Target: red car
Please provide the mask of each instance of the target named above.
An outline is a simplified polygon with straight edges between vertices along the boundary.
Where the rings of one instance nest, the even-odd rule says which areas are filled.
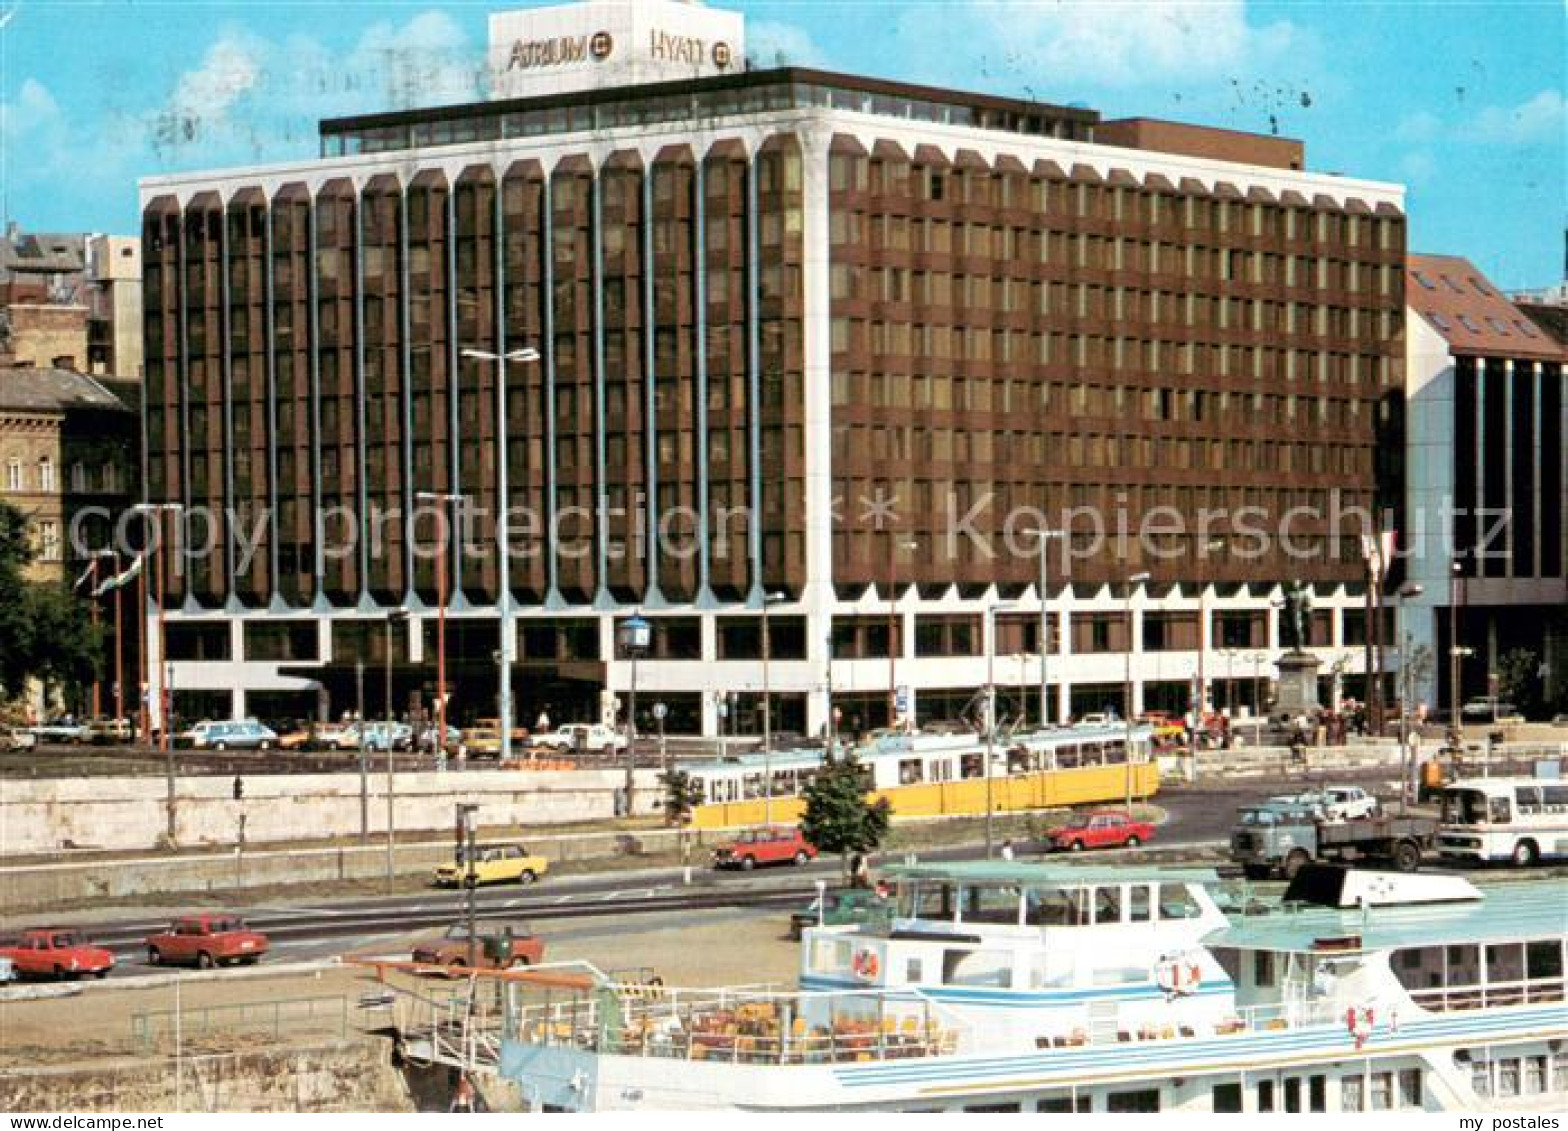
[[[0,956],[11,960],[16,975],[36,978],[45,977],[63,978],[86,976],[105,977],[115,964],[114,955],[106,949],[90,945],[79,932],[68,928],[38,928],[25,931],[19,938],[0,946]]]
[[[749,871],[758,865],[788,863],[804,865],[817,856],[817,849],[807,841],[797,827],[769,826],[743,832],[732,841],[716,847],[713,856],[713,867],[718,868],[734,867]]]
[[[1056,850],[1081,851],[1087,848],[1116,847],[1135,847],[1151,839],[1156,831],[1152,824],[1134,819],[1121,811],[1095,811],[1074,815],[1065,825],[1050,829],[1046,835],[1050,848]]]
[[[254,964],[265,954],[269,944],[265,935],[247,928],[239,917],[224,915],[198,915],[175,919],[166,931],[148,937],[146,943],[148,964],[191,964],[205,969],[224,964]]]

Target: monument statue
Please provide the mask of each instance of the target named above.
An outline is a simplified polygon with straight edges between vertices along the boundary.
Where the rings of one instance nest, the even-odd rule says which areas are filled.
[[[1311,586],[1298,580],[1287,583],[1284,588],[1284,614],[1281,624],[1281,643],[1289,651],[1301,651],[1308,645],[1310,638],[1310,616],[1312,604]]]

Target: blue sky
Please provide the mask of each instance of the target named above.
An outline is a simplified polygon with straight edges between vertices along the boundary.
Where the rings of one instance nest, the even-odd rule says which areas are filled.
[[[1539,2],[1269,3],[1244,0],[924,0],[920,2],[746,2],[751,55],[912,81],[1086,103],[1109,116],[1148,115],[1280,133],[1306,140],[1309,168],[1408,184],[1413,249],[1468,256],[1503,287],[1542,286],[1562,278],[1567,212],[1564,99],[1568,14],[1564,0]],[[309,157],[316,151],[315,120],[325,115],[467,100],[479,96],[487,12],[527,4],[322,2],[174,3],[133,0],[0,0],[0,210],[30,230],[136,230],[136,179],[152,173]]]

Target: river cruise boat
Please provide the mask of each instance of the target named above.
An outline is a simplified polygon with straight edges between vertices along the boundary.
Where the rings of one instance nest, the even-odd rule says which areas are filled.
[[[460,1004],[405,1035],[405,1055],[496,1072],[517,1085],[529,1106],[547,1110],[700,1109],[1117,1112],[1345,1112],[1560,1109],[1568,1096],[1564,902],[1561,884],[1534,880],[1476,887],[1461,877],[1371,873],[1314,865],[1302,870],[1281,901],[1229,894],[1212,871],[972,862],[894,868],[884,913],[861,925],[808,927],[803,932],[799,986],[689,990],[620,983],[579,965],[496,975],[503,987],[483,1011]]]

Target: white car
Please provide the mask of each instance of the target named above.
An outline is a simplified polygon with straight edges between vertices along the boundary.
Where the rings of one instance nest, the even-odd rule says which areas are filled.
[[[0,752],[16,753],[35,749],[37,744],[37,736],[28,730],[6,726],[0,726]]]
[[[205,721],[197,724],[182,737],[187,738],[193,748],[218,751],[251,749],[265,751],[270,750],[276,745],[278,736],[275,732],[253,719],[233,721]]]
[[[624,750],[626,745],[626,738],[613,728],[602,724],[566,724],[552,732],[532,737],[535,745],[551,747],[560,751],[598,753],[614,752]]]
[[[1378,816],[1380,804],[1376,796],[1357,786],[1329,786],[1319,790],[1298,795],[1270,798],[1271,802],[1277,802],[1298,805],[1311,809],[1323,820],[1334,822]]]

